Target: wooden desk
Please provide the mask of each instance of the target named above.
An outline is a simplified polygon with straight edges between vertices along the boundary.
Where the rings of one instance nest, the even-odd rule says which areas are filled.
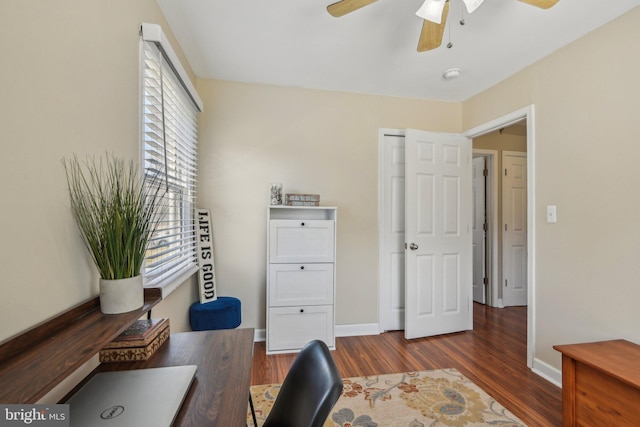
[[[178,333],[172,334],[165,344],[147,361],[115,363],[103,363],[97,370],[107,371],[197,364],[196,377],[189,391],[173,426],[195,426],[246,427],[253,347],[254,329],[234,329],[226,330]],[[150,389],[150,399],[154,392]]]
[[[553,346],[556,350],[562,353],[562,376],[563,426],[640,426],[640,420],[640,350],[640,346],[624,340]]]

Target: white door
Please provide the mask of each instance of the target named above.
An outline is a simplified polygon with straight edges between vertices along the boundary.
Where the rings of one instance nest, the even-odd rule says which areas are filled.
[[[472,177],[473,219],[472,225],[473,235],[473,301],[484,304],[486,303],[485,278],[487,277],[486,272],[486,209],[485,204],[486,184],[485,180],[486,160],[485,156],[473,157],[473,179]]]
[[[385,201],[381,208],[380,263],[380,280],[381,286],[380,303],[381,325],[383,331],[404,329],[405,312],[404,308],[405,300],[405,265],[405,252],[404,248],[405,236],[405,160],[404,135],[394,135],[382,134],[381,158],[380,197]]]
[[[470,296],[472,287],[471,178],[471,140],[459,135],[407,130],[405,136],[405,240],[407,247],[405,254],[405,338],[414,338],[442,334],[472,329],[472,322]]]
[[[526,153],[503,151],[502,159],[503,171],[503,187],[502,191],[503,201],[503,281],[503,306],[518,306],[527,305],[527,162]]]

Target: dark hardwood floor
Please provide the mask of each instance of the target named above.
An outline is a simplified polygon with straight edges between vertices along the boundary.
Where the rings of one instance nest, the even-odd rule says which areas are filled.
[[[336,339],[336,350],[333,355],[343,377],[446,368],[455,368],[492,396],[529,426],[561,426],[561,389],[529,370],[526,365],[526,307],[513,307],[498,309],[474,303],[474,330],[441,336],[406,341],[401,330],[373,336],[341,337]],[[274,355],[265,356],[265,342],[255,343],[252,370],[252,385],[282,382],[296,354]]]

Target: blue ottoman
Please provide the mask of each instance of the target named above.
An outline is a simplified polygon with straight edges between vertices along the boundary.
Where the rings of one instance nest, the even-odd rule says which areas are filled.
[[[213,301],[202,304],[198,302],[193,303],[190,307],[190,323],[193,331],[228,329],[232,329],[238,327],[241,323],[241,304],[239,299],[232,297],[218,297],[216,301]]]

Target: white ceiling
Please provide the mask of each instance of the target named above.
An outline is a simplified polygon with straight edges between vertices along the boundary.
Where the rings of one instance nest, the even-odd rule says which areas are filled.
[[[381,0],[340,18],[334,18],[327,13],[326,6],[338,0],[157,0],[197,77],[321,89],[449,101],[463,101],[488,88],[554,51],[640,4],[640,0],[561,0],[551,9],[543,10],[515,0],[486,0],[471,16],[464,11],[465,26],[458,25],[463,11],[462,0],[450,0],[450,11],[442,47],[421,54],[415,50],[423,21],[414,14],[424,0]],[[462,69],[459,79],[446,81],[441,73],[453,67]],[[453,49],[445,48],[450,33]]]

